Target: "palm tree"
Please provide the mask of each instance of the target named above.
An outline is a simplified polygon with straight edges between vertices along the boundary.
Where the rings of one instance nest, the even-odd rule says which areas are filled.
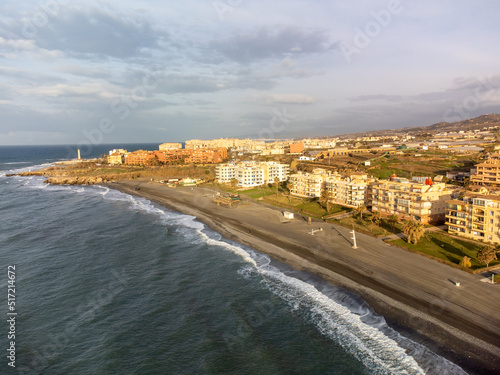
[[[366,207],[365,205],[361,205],[357,207],[356,207],[355,211],[355,215],[358,216],[359,216],[360,220],[363,220],[363,212],[366,211]]]
[[[413,220],[406,220],[403,222],[402,229],[404,234],[406,234],[408,243],[410,243],[413,241],[414,244],[417,244],[418,240],[424,235],[425,230],[424,226],[420,223]]]
[[[291,191],[293,187],[293,186],[292,182],[288,181],[287,180],[286,187],[288,190],[287,199],[288,197],[288,203],[292,202],[291,201]]]
[[[392,230],[394,230],[395,225],[399,220],[398,216],[396,214],[392,214],[388,219],[388,222],[391,226]]]
[[[377,224],[375,225],[380,225],[381,219],[381,213],[379,211],[375,211],[370,218],[370,220],[371,222]]]
[[[274,178],[274,182],[276,189],[276,199],[278,198],[279,188],[280,179],[277,177]]]
[[[330,190],[326,189],[322,191],[321,196],[319,200],[322,204],[323,202],[325,206],[324,206],[327,212],[328,213],[329,213],[331,209],[330,202],[331,196],[332,194]]]
[[[423,236],[425,232],[425,228],[424,227],[421,223],[413,221],[408,236],[408,242],[411,242],[410,239],[413,239],[415,245],[416,245],[419,239]]]
[[[411,228],[413,224],[413,222],[409,220],[404,220],[402,224],[402,232],[406,235],[408,236]]]

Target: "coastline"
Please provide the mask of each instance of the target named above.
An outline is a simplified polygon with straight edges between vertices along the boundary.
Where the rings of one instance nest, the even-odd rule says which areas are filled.
[[[194,216],[209,227],[227,238],[249,246],[297,269],[309,271],[334,284],[359,294],[378,313],[384,316],[389,325],[413,340],[419,342],[473,374],[493,373],[500,371],[500,320],[497,313],[500,309],[500,301],[494,299],[495,286],[480,282],[477,275],[470,275],[420,256],[388,245],[379,240],[358,234],[358,250],[351,249],[349,229],[322,222],[313,222],[312,228],[323,228],[322,232],[314,236],[308,234],[311,228],[300,217],[284,225],[280,209],[262,204],[251,203],[245,207],[227,208],[217,206],[210,200],[216,191],[208,188],[169,188],[159,184],[134,181],[120,181],[105,185],[113,189],[145,198],[173,210]],[[462,287],[458,288],[449,280],[461,280]],[[133,190],[139,183],[141,190]]]

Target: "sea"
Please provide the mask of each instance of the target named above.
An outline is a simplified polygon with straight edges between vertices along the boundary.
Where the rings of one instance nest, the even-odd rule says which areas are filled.
[[[190,216],[166,209],[145,199],[125,194],[104,186],[67,186],[44,184],[44,177],[9,177],[5,175],[41,168],[76,156],[76,146],[1,146],[0,151],[0,281],[3,291],[1,301],[4,318],[0,334],[3,354],[0,363],[0,374],[312,374],[466,374],[462,369],[424,346],[409,339],[388,326],[385,320],[357,295],[327,282],[309,273],[297,271],[249,247],[230,241]],[[157,145],[120,145],[91,146],[84,157],[96,157],[113,148],[138,149],[155,149]],[[14,340],[8,339],[7,334],[12,333],[7,294],[9,275],[15,277],[15,295],[10,297],[15,304]],[[8,356],[12,340],[15,348],[14,366]]]

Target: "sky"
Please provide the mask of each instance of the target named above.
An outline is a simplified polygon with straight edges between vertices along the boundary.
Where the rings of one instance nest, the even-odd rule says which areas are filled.
[[[188,0],[178,1],[140,0],[101,1],[57,0],[1,0],[0,12],[0,145],[168,142],[226,137],[274,139],[336,135],[345,133],[428,125],[443,121],[453,122],[483,114],[500,112],[500,28],[498,24],[499,0],[384,1],[372,0],[339,1],[301,0]]]

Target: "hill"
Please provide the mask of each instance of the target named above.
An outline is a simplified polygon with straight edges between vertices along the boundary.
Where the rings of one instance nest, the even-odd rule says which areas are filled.
[[[379,137],[399,135],[407,134],[415,136],[427,135],[431,136],[440,133],[476,130],[480,130],[497,127],[500,128],[500,114],[486,114],[481,116],[474,118],[452,123],[446,122],[441,122],[428,126],[412,127],[408,127],[397,129],[371,131],[360,133],[354,133],[344,134],[339,137],[344,138],[350,138],[354,136],[360,137],[361,136],[370,136]]]

